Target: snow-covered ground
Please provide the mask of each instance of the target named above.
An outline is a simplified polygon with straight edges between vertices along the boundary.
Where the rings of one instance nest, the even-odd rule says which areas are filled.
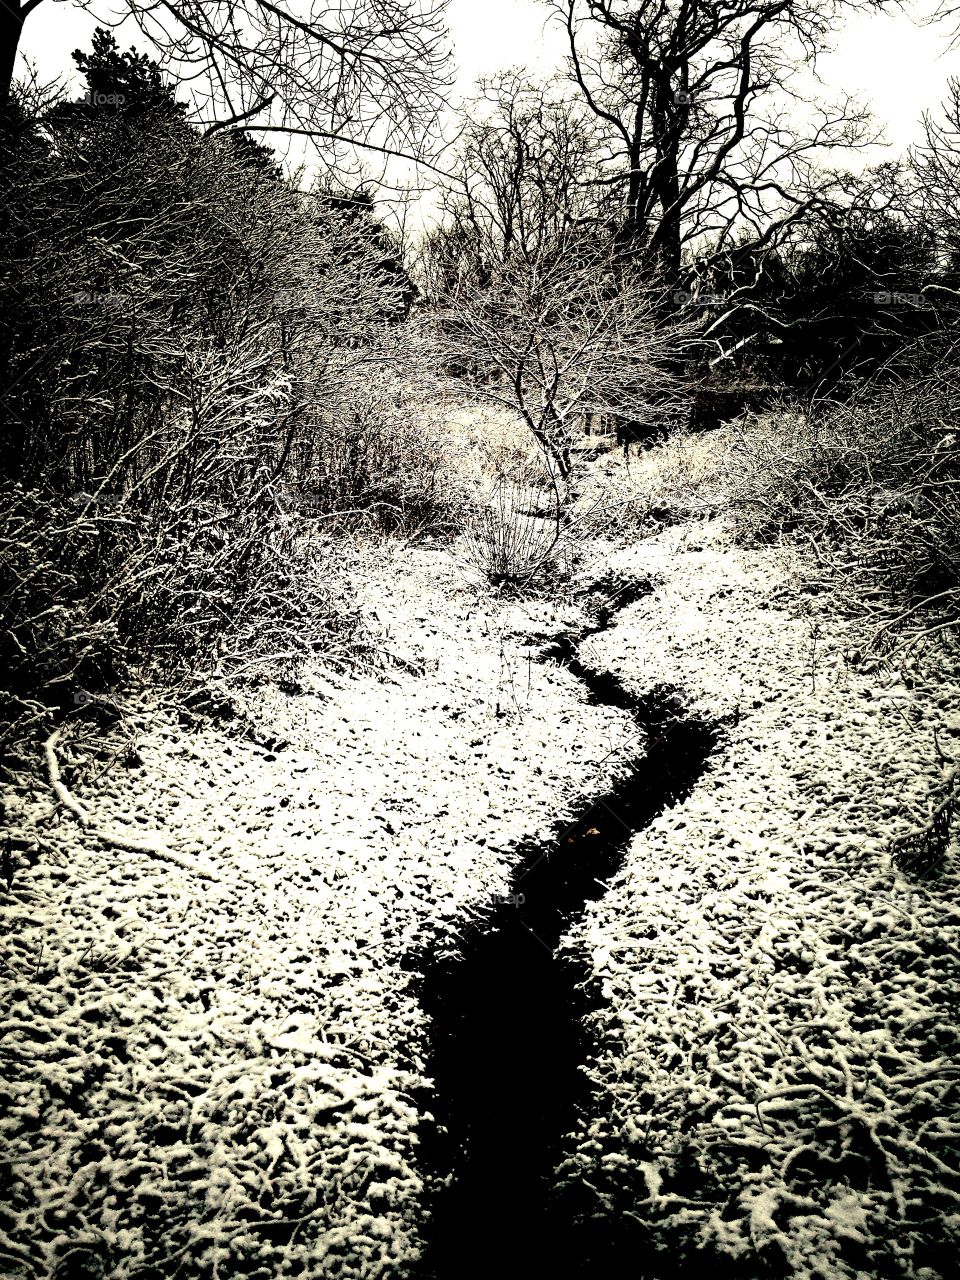
[[[249,712],[274,750],[255,745],[228,724],[199,728],[148,702],[127,714],[136,747],[95,780],[75,785],[67,735],[63,775],[92,816],[85,829],[44,790],[5,798],[23,856],[2,901],[3,1105],[0,1109],[0,1275],[32,1277],[400,1277],[417,1256],[424,1218],[415,1126],[424,1097],[424,1022],[414,992],[421,957],[448,949],[508,884],[514,846],[549,829],[586,795],[603,793],[632,726],[622,713],[590,705],[567,672],[534,662],[521,639],[583,622],[575,608],[490,602],[442,551],[398,545],[356,577],[356,595],[399,662],[384,681],[307,673],[302,694],[263,693]],[[920,822],[948,755],[960,758],[960,668],[946,659],[908,682],[849,666],[843,653],[855,640],[824,599],[796,593],[786,553],[743,551],[718,521],[679,526],[630,547],[592,544],[592,573],[618,569],[657,585],[586,646],[588,659],[641,690],[674,685],[701,714],[729,720],[725,742],[691,796],[636,837],[609,894],[587,909],[565,943],[589,969],[599,1001],[595,1104],[564,1170],[587,1190],[579,1211],[636,1223],[637,1247],[688,1259],[739,1258],[743,1276],[946,1279],[960,1250],[956,1047],[957,867],[919,884],[891,866],[890,839]],[[105,829],[159,840],[172,857],[98,841]]]
[[[395,668],[388,679],[331,679],[316,672],[301,696],[265,695],[251,714],[282,746],[267,751],[222,728],[186,729],[170,713],[143,709],[131,758],[76,794],[93,818],[84,830],[44,792],[6,799],[22,845],[36,840],[34,865],[18,867],[0,921],[4,1023],[0,1274],[15,1276],[286,1275],[375,1277],[400,1274],[417,1251],[422,1189],[414,1142],[423,1064],[423,1021],[410,989],[420,957],[450,945],[508,885],[510,850],[608,779],[618,744],[634,730],[623,715],[586,706],[577,682],[559,669],[536,665],[509,634],[517,625],[552,634],[563,621],[551,607],[528,611],[483,604],[444,554],[401,547],[354,584],[359,598],[377,615],[387,646],[413,669]],[[101,830],[161,840],[176,860],[101,844],[93,833]]]
[[[583,1189],[581,1212],[635,1224],[636,1257],[657,1253],[687,1276],[736,1258],[731,1274],[862,1280],[877,1276],[947,1280],[960,1260],[960,1030],[960,906],[955,842],[940,876],[919,880],[900,874],[891,859],[891,840],[923,824],[952,761],[960,759],[960,665],[945,654],[929,655],[927,672],[860,671],[847,660],[858,639],[824,599],[796,594],[782,553],[736,550],[721,523],[682,526],[610,557],[617,569],[653,578],[659,588],[622,614],[618,626],[594,642],[590,657],[641,690],[665,683],[681,688],[700,711],[736,722],[691,797],[637,836],[609,893],[588,908],[566,945],[589,962],[600,1005],[593,1028],[604,1049],[594,1069],[596,1102],[563,1173]]]

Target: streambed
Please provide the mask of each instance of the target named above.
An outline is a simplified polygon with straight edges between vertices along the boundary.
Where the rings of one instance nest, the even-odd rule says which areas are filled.
[[[575,1237],[564,1217],[550,1176],[580,1108],[590,1103],[582,1067],[591,1049],[582,1027],[591,1003],[581,971],[558,955],[558,944],[586,903],[606,893],[608,878],[619,870],[631,839],[665,808],[687,796],[717,743],[718,728],[690,714],[675,691],[664,688],[639,696],[611,674],[595,670],[579,656],[583,639],[613,625],[618,611],[640,595],[641,587],[621,592],[616,609],[601,610],[598,625],[554,642],[539,658],[564,664],[586,686],[589,702],[628,711],[638,728],[639,748],[609,792],[584,804],[571,822],[559,824],[548,840],[520,846],[509,892],[493,904],[483,926],[465,936],[457,959],[426,966],[421,1000],[432,1024],[430,1073],[436,1085],[421,1132],[423,1165],[432,1185],[430,1238],[421,1273],[425,1280],[465,1280],[477,1276],[593,1276],[589,1242]],[[605,1233],[618,1230],[613,1221],[602,1226]]]

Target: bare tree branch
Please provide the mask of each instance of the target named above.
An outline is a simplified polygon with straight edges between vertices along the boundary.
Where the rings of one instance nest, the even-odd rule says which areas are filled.
[[[124,0],[120,14],[106,12],[100,0],[77,0],[78,5],[113,27],[131,18],[169,71],[190,88],[201,123],[216,131],[268,111],[264,127],[312,138],[329,157],[334,144],[363,145],[390,154],[399,151],[428,160],[449,70],[444,19],[446,0],[356,0],[349,4],[330,5],[318,0],[282,4],[269,0]],[[24,21],[41,0],[18,4],[0,4],[0,96],[7,96]]]
[[[826,151],[866,145],[867,114],[849,98],[837,109],[818,108],[812,124],[796,125],[783,108],[797,94],[792,81],[801,62],[815,68],[817,55],[827,45],[839,15],[853,7],[848,0],[682,0],[681,4],[664,0],[546,0],[567,33],[570,80],[606,137],[607,157],[603,182],[619,196],[621,239],[657,262],[674,282],[681,278],[685,245],[741,234],[746,227],[760,235],[772,216],[788,223],[792,208],[803,205],[820,181],[813,165]],[[868,7],[878,9],[896,0],[868,0]]]

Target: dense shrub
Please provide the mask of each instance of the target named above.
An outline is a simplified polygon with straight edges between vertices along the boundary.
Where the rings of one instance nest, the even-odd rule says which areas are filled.
[[[566,535],[563,509],[557,505],[553,511],[530,505],[533,494],[528,486],[501,477],[495,483],[487,501],[478,504],[470,514],[463,543],[464,557],[468,565],[494,586],[521,589],[541,584],[556,569],[558,556]]]
[[[960,387],[951,353],[939,353],[936,371],[868,384],[844,402],[816,408],[811,412],[756,418],[732,434],[728,468],[741,536],[766,541],[787,534],[802,541],[811,551],[819,578],[836,586],[853,609],[876,615],[878,636],[920,637],[931,628],[948,628],[957,620],[960,601]]]
[[[78,58],[91,86],[121,77],[124,104],[102,110],[85,100],[60,104],[35,121],[13,103],[2,118],[4,137],[19,161],[0,177],[4,237],[0,250],[0,370],[8,419],[0,443],[0,464],[7,481],[0,495],[0,651],[9,716],[22,727],[68,705],[78,689],[96,689],[146,667],[173,674],[278,667],[318,645],[332,656],[341,655],[351,616],[338,600],[335,554],[315,555],[314,544],[348,521],[406,534],[449,528],[458,499],[444,472],[437,427],[412,403],[400,333],[412,294],[396,253],[367,196],[299,189],[281,176],[266,150],[233,133],[204,136],[191,127],[147,58],[121,54],[103,32],[91,56]]]
[[[368,528],[407,536],[448,534],[460,527],[467,499],[458,444],[438,406],[427,405],[386,368],[371,369],[368,382],[352,387],[350,398],[337,412],[329,411],[320,417],[310,440],[306,442],[296,471],[298,488],[294,504],[305,513],[317,516],[330,528]]]
[[[266,504],[239,517],[193,510],[180,522],[170,515],[149,519],[121,502],[77,493],[68,497],[9,485],[0,492],[0,606],[6,623],[0,637],[0,663],[5,673],[0,699],[0,747],[5,747],[53,713],[73,711],[105,688],[144,673],[184,687],[200,672],[235,682],[263,670],[279,676],[316,652],[327,662],[349,663],[358,637],[357,618],[336,589],[335,550],[326,542],[305,537],[302,526]]]

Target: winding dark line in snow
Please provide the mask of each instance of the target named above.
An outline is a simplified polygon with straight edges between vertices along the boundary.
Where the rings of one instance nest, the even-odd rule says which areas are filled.
[[[629,711],[645,739],[645,751],[606,795],[583,805],[572,822],[558,826],[548,842],[521,845],[510,893],[493,908],[483,932],[466,938],[457,960],[426,966],[421,999],[433,1026],[430,1069],[436,1088],[427,1101],[434,1118],[421,1125],[422,1166],[439,1188],[431,1198],[431,1238],[420,1274],[423,1280],[541,1280],[610,1276],[602,1261],[619,1226],[616,1222],[599,1223],[588,1231],[574,1229],[563,1207],[584,1199],[573,1188],[553,1188],[550,1177],[580,1108],[590,1103],[582,1067],[590,1048],[582,1026],[589,1004],[582,975],[569,960],[557,957],[557,944],[585,903],[606,892],[605,880],[619,869],[632,836],[689,793],[718,741],[718,728],[690,714],[671,689],[637,696],[613,675],[593,669],[578,656],[581,640],[613,625],[614,610],[601,614],[599,625],[575,638],[563,638],[540,656],[565,664],[588,688],[590,701]],[[616,602],[621,607],[640,594],[639,589]]]

